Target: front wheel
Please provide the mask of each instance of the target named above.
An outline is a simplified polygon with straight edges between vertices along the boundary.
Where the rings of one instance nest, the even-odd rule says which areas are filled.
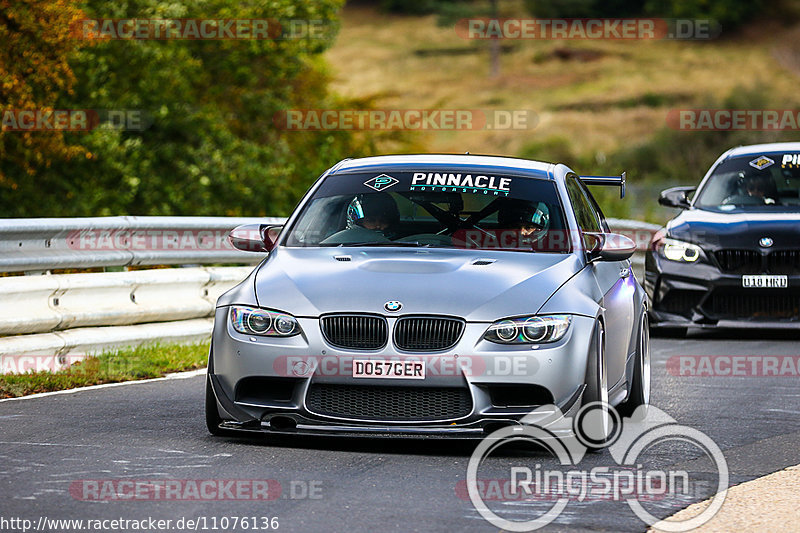
[[[651,382],[651,365],[650,346],[649,321],[646,313],[644,313],[641,321],[636,352],[636,359],[634,365],[634,370],[630,380],[630,389],[627,400],[619,407],[620,412],[626,416],[630,416],[639,406],[648,406],[650,402]]]
[[[580,441],[591,451],[598,451],[603,449],[612,431],[613,422],[608,401],[608,388],[605,355],[605,331],[602,321],[597,319],[590,349],[585,380],[585,388],[582,403],[582,407],[575,419],[575,430]],[[586,413],[586,418],[580,413]]]

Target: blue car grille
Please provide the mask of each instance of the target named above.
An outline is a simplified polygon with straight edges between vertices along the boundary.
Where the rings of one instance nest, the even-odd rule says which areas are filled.
[[[791,275],[800,273],[800,251],[796,250],[781,250],[770,253],[768,260],[768,269],[770,273]]]
[[[727,249],[714,252],[714,255],[722,271],[727,273],[738,274],[756,274],[762,272],[762,256],[759,252],[751,250],[737,250]]]
[[[733,274],[753,274],[766,273],[791,275],[800,273],[800,250],[777,250],[770,252],[766,255],[754,250],[741,250],[727,249],[713,252],[722,272]]]

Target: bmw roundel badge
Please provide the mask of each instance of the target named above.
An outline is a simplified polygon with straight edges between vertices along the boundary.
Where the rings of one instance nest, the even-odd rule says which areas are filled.
[[[398,301],[389,301],[384,304],[384,306],[385,310],[391,312],[395,312],[399,311],[402,307],[402,303]]]

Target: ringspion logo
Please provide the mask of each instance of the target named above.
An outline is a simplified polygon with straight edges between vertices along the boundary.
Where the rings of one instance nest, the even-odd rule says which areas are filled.
[[[629,417],[623,419],[611,405],[594,402],[581,407],[573,418],[566,418],[556,405],[544,406],[529,413],[516,425],[507,426],[490,434],[479,443],[469,460],[465,482],[456,484],[456,496],[469,499],[482,518],[500,529],[520,532],[537,530],[555,521],[572,502],[591,500],[624,501],[639,519],[658,530],[684,532],[697,528],[713,518],[725,501],[729,482],[727,462],[718,445],[701,431],[678,423],[666,413],[652,406],[641,406]],[[649,452],[672,441],[701,452],[711,459],[715,473],[710,482],[701,475],[694,480],[686,470],[648,467]],[[542,464],[540,456],[516,454],[513,460],[503,460],[509,476],[501,479],[479,477],[480,467],[501,445],[527,443],[549,453],[547,462]],[[665,503],[684,507],[687,496],[711,499],[710,503],[695,515],[681,521],[660,519],[646,507],[649,502],[658,501],[662,510]],[[585,468],[578,468],[587,451],[599,444],[607,448],[612,464]],[[508,507],[507,502],[546,502],[543,506],[530,507],[530,512],[520,514],[518,506]]]

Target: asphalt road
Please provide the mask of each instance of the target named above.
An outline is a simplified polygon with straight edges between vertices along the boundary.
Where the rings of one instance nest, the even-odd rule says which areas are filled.
[[[46,523],[53,519],[172,519],[170,531],[179,531],[178,520],[199,519],[197,530],[232,530],[233,517],[258,517],[259,528],[268,525],[259,517],[278,518],[279,531],[495,531],[455,489],[466,477],[467,462],[475,444],[463,441],[326,438],[265,439],[213,438],[205,430],[202,413],[204,377],[144,383],[17,401],[0,402],[0,530],[23,530],[8,519],[29,519],[43,531],[75,530]],[[800,462],[800,395],[795,374],[778,377],[684,377],[667,371],[669,357],[688,355],[800,355],[793,335],[733,332],[726,336],[706,334],[685,339],[653,339],[653,403],[679,422],[705,432],[723,449],[735,484]],[[280,482],[280,496],[270,501],[236,500],[208,501],[188,493],[189,500],[109,499],[103,481],[184,480],[255,480]],[[591,498],[581,501],[570,501],[561,516],[544,530],[580,531],[585,530],[642,531],[646,528],[623,501]],[[652,450],[651,459],[661,465],[682,465],[695,479],[712,478],[713,470],[697,449],[679,443]],[[516,449],[489,458],[479,473],[480,479],[508,478],[508,464],[541,464],[559,468],[543,451]],[[551,505],[546,502],[500,501],[489,504],[502,516],[516,520],[533,518]],[[650,502],[648,509],[662,518],[706,494]],[[607,452],[587,455],[579,468],[615,465]]]

